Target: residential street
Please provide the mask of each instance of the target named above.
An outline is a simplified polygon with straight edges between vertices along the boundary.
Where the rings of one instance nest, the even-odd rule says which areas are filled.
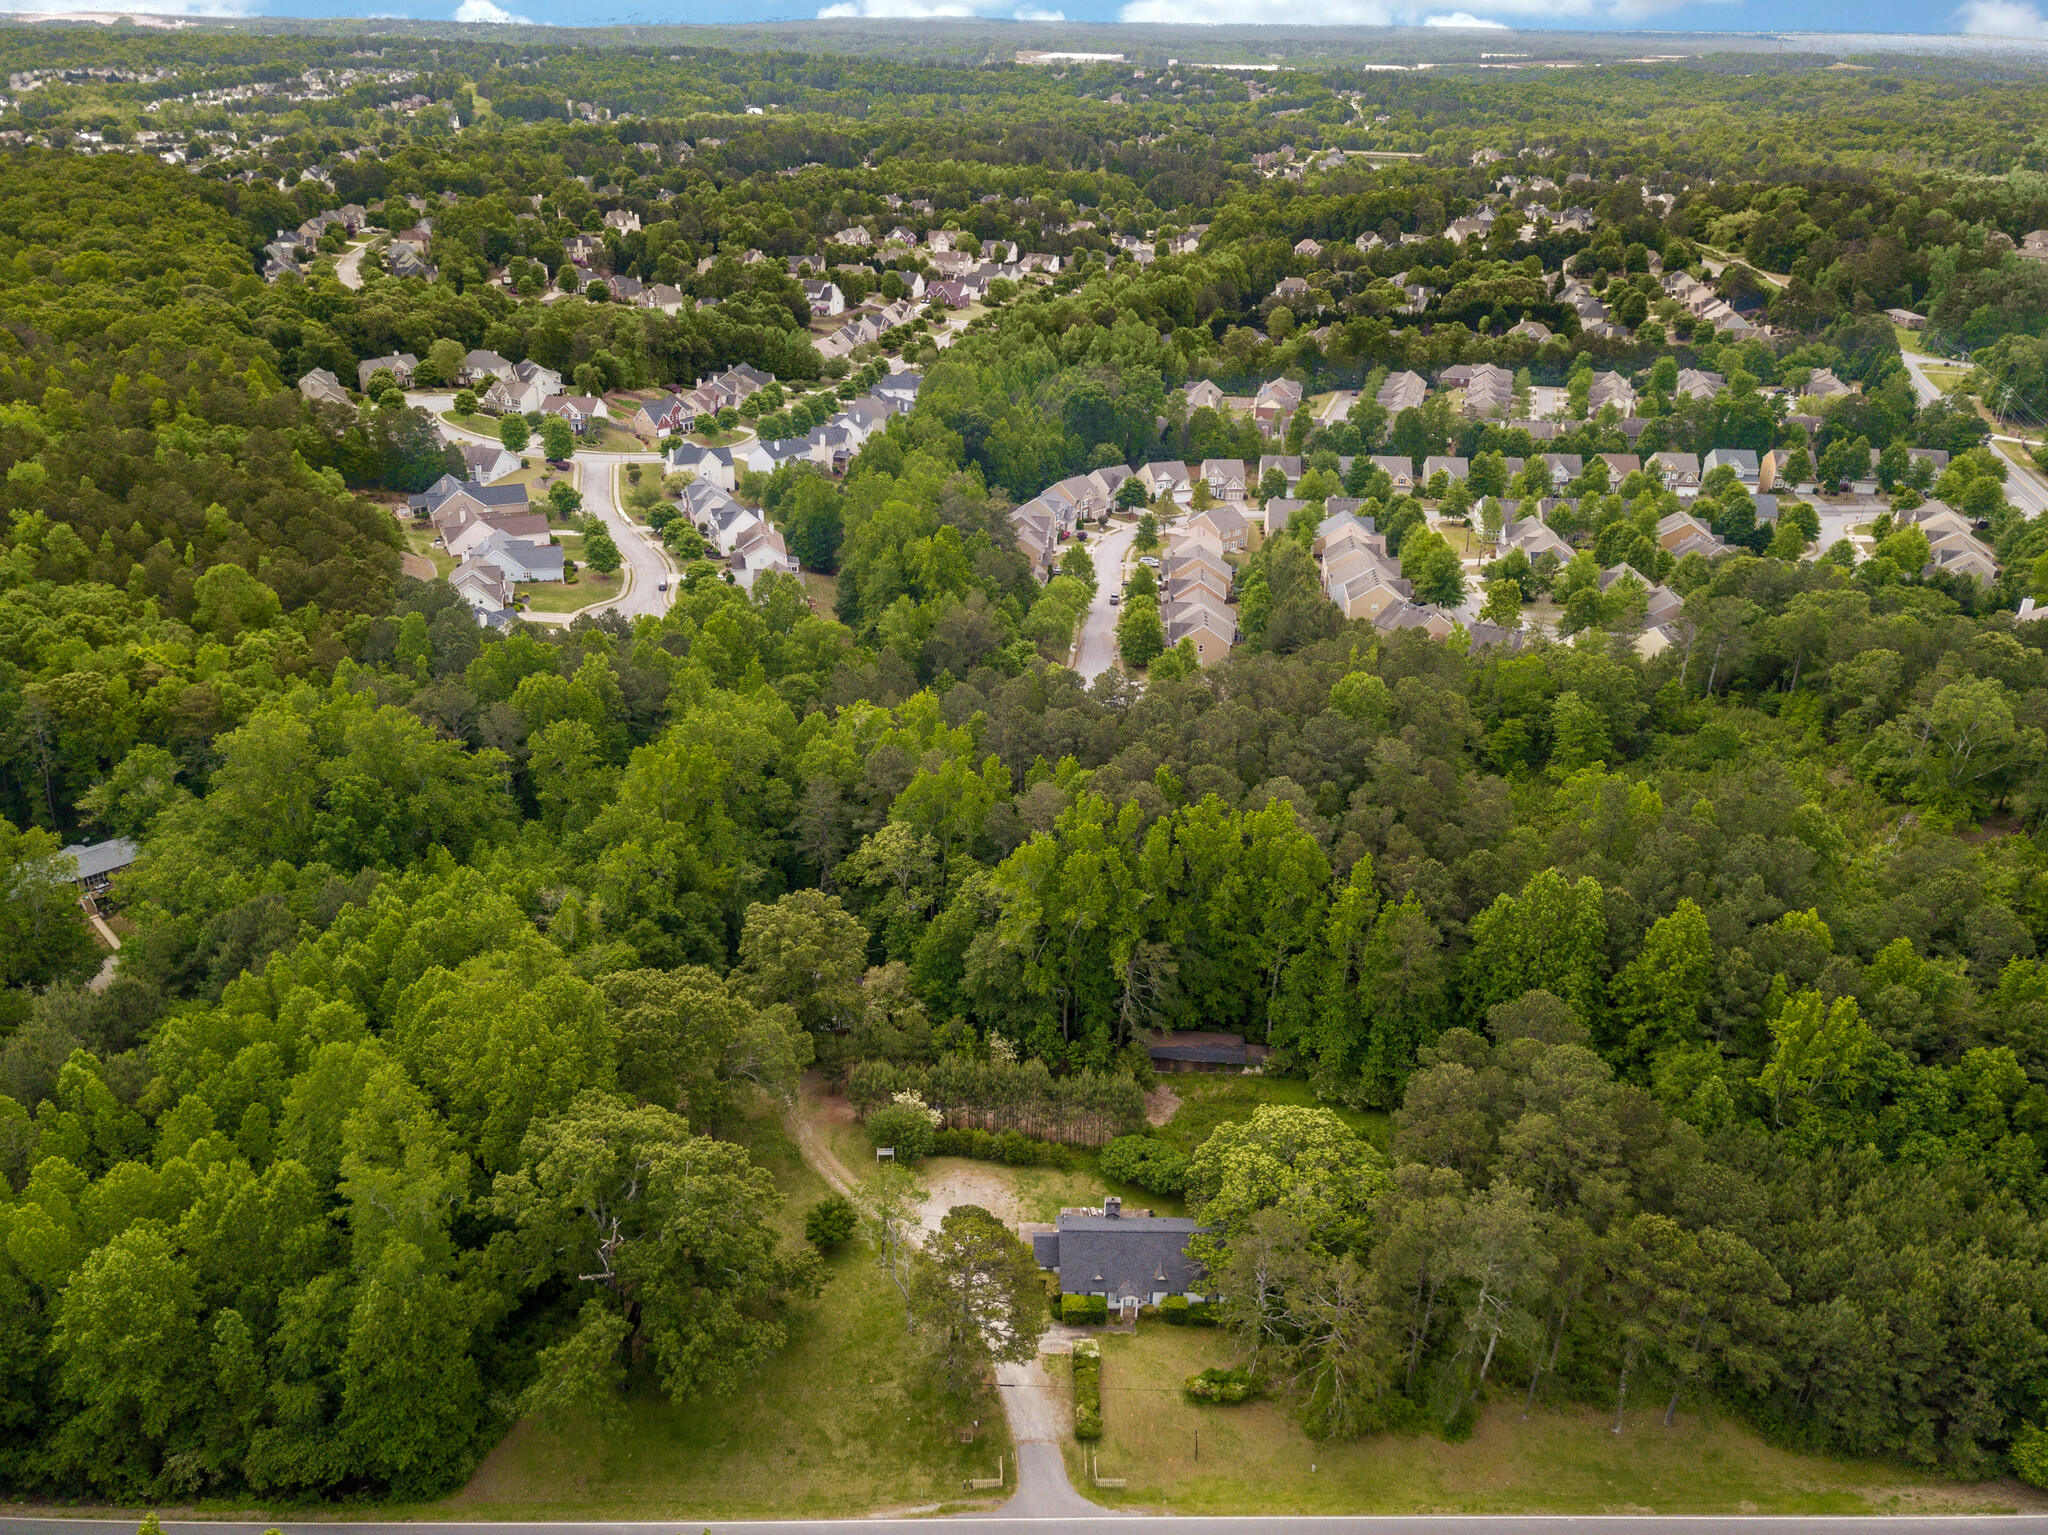
[[[528,622],[566,625],[581,616],[617,611],[628,618],[665,613],[673,600],[673,591],[660,591],[660,584],[673,581],[676,571],[653,533],[630,522],[619,507],[616,492],[618,467],[631,462],[660,466],[663,457],[655,453],[599,453],[579,451],[575,456],[585,511],[599,516],[611,532],[625,562],[626,583],[618,597],[569,614],[527,612],[522,615]],[[408,400],[438,418],[453,407],[453,391],[409,391]],[[495,444],[496,438],[440,422],[451,441]]]
[[[1082,621],[1075,670],[1088,683],[1114,664],[1116,657],[1115,628],[1122,607],[1109,604],[1110,596],[1121,591],[1123,563],[1136,536],[1135,524],[1115,524],[1106,532],[1091,538],[1086,546],[1095,564],[1097,580],[1096,597]]]
[[[360,290],[364,285],[359,266],[369,243],[365,241],[350,246],[337,262],[336,277],[342,287],[353,290]]]
[[[617,597],[570,614],[527,613],[523,615],[530,622],[567,624],[582,616],[617,611],[630,620],[644,614],[658,616],[666,612],[673,599],[673,591],[660,591],[661,583],[671,582],[676,572],[653,534],[628,521],[617,502],[617,490],[622,481],[619,468],[630,462],[660,465],[659,454],[578,453],[576,457],[585,513],[598,515],[609,529],[625,561],[626,583]]]

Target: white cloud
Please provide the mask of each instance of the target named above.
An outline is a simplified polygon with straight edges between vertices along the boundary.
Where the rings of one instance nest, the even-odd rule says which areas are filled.
[[[1974,35],[2040,39],[2048,37],[2048,21],[2034,5],[2022,0],[1970,0],[1957,14],[1965,32]]]
[[[1466,11],[1459,11],[1452,13],[1428,16],[1423,24],[1430,27],[1474,29],[1508,29],[1507,24],[1499,21],[1477,17]]]
[[[450,18],[457,23],[533,24],[529,18],[509,12],[490,0],[461,0]]]

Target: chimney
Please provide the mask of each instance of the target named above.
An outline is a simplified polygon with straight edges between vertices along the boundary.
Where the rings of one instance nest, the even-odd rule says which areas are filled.
[[[1121,1201],[1119,1196],[1106,1196],[1103,1205],[1103,1213],[1106,1218],[1120,1218],[1121,1210]]]

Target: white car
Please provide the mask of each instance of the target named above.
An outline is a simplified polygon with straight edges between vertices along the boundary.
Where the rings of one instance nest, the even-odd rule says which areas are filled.
[[[1140,557],[1138,561],[1140,565],[1156,570],[1160,568],[1160,562],[1158,558],[1149,555]]]

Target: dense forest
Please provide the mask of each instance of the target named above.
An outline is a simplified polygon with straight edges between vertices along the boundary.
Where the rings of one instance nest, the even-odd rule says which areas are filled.
[[[1313,1113],[1261,1115],[1165,1173],[1210,1225],[1210,1271],[1249,1359],[1278,1362],[1317,1433],[1459,1423],[1488,1390],[1554,1400],[1717,1399],[1782,1441],[2048,1483],[2048,635],[2015,611],[2048,580],[2048,524],[2019,510],[1974,406],[1915,398],[1884,308],[1915,308],[2024,409],[2048,414],[2048,269],[2014,248],[2048,220],[2040,86],[1914,69],[1654,68],[1573,78],[957,68],[826,57],[386,44],[372,66],[353,42],[10,29],[10,69],[53,72],[0,116],[0,768],[0,1487],[24,1497],[417,1497],[453,1488],[518,1415],[605,1400],[627,1378],[681,1399],[730,1389],[783,1344],[786,1307],[820,1283],[813,1255],[776,1241],[769,1181],[728,1132],[759,1093],[787,1094],[802,1071],[1030,1105],[1032,1133],[1091,1144],[1131,1123],[1150,1029],[1238,1030],[1328,1102],[1394,1116],[1386,1155]],[[1924,535],[1893,532],[1864,561],[1774,540],[1725,481],[1697,503],[1737,552],[1658,561],[1661,484],[1582,480],[1546,515],[1584,553],[1546,573],[1572,634],[1483,648],[1341,619],[1301,537],[1270,540],[1240,570],[1247,644],[1221,666],[1070,672],[1076,576],[1036,581],[1006,515],[1058,477],[1104,464],[1275,451],[1243,422],[1185,405],[1190,380],[1367,388],[1365,408],[1285,441],[1400,542],[1423,518],[1363,455],[1532,455],[1530,438],[1429,404],[1388,417],[1369,403],[1388,370],[1486,361],[1571,392],[1597,367],[1638,380],[1646,451],[1782,447],[1960,507],[1997,545],[1997,582],[1923,574]],[[600,391],[685,383],[737,361],[828,382],[787,257],[866,258],[833,235],[902,221],[1061,255],[1055,281],[1004,290],[953,345],[910,334],[924,389],[837,477],[785,468],[750,489],[837,592],[829,612],[792,576],[740,588],[695,562],[663,617],[482,629],[450,587],[404,577],[389,500],[448,467],[425,414],[400,398],[310,404],[295,381],[399,350],[533,357]],[[431,204],[438,278],[258,276],[274,234],[343,201],[394,211]],[[1485,148],[1565,184],[1594,220],[1454,242],[1443,226],[1500,194]],[[128,932],[108,984],[58,849],[118,834],[143,848],[112,892]],[[1682,597],[1678,644],[1647,660],[1591,579],[1628,559]],[[589,295],[567,253],[578,234],[602,240],[601,267],[701,299],[667,315]],[[1740,341],[1672,311],[1649,256],[1770,320]],[[1278,148],[1413,148],[1416,161],[1266,174]],[[1772,392],[1826,368],[1859,387],[1802,427]],[[1567,270],[1629,322],[1594,335],[1560,296]],[[293,100],[291,82],[355,66],[408,73]],[[1633,450],[1610,416],[1548,445],[1587,454]],[[188,159],[104,151],[142,133],[180,133]],[[1194,240],[1141,266],[1115,241],[1172,232]],[[1721,375],[1706,398],[1676,392],[1679,367]]]

